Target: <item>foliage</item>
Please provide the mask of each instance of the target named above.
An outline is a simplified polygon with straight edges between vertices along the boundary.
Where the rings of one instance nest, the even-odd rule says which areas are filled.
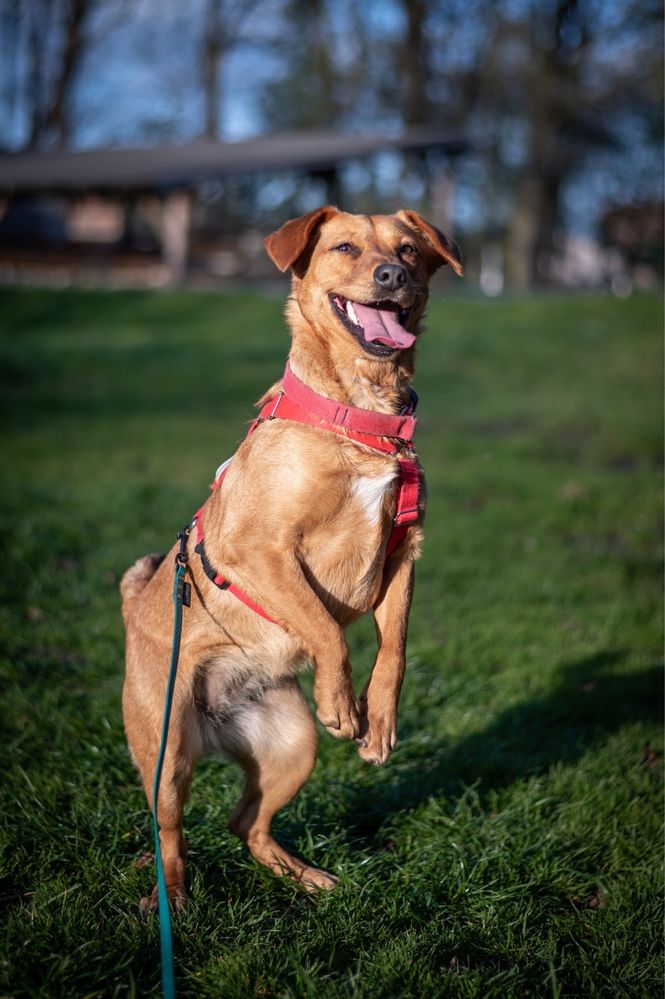
[[[397,751],[383,769],[368,768],[350,746],[321,735],[319,761],[309,785],[277,819],[277,834],[296,851],[342,875],[340,890],[312,898],[262,872],[226,831],[225,819],[240,789],[236,769],[211,759],[198,768],[186,820],[191,849],[192,905],[175,925],[180,994],[196,996],[648,996],[661,988],[661,703],[660,390],[662,305],[653,297],[618,301],[589,297],[502,301],[434,300],[416,382],[422,399],[419,448],[429,476],[426,552],[419,566]],[[242,437],[251,403],[279,374],[287,348],[280,301],[241,295],[2,292],[1,397],[5,460],[2,476],[2,741],[0,900],[5,921],[0,990],[6,996],[126,996],[159,991],[158,925],[138,920],[137,899],[152,883],[149,815],[125,748],[119,710],[123,647],[116,581],[135,556],[167,547],[205,494],[212,470]],[[374,642],[371,621],[353,630],[351,648],[358,684],[369,666]]]

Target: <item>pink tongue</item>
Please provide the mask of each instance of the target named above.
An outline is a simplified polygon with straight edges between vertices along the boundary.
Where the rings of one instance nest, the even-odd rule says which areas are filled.
[[[364,338],[369,342],[377,342],[393,348],[404,349],[410,347],[415,341],[415,336],[398,323],[396,312],[389,310],[381,310],[354,302],[353,305],[360,324],[363,329]]]

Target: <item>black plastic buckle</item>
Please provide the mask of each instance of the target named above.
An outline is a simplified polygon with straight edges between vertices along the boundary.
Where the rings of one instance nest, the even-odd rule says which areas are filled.
[[[176,565],[179,565],[186,568],[188,563],[188,553],[187,549],[189,536],[191,531],[191,527],[188,523],[178,534],[177,536],[180,542],[180,546],[175,558]]]

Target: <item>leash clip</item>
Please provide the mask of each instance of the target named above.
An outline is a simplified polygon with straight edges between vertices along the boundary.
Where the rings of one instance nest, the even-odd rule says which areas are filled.
[[[178,535],[180,546],[175,558],[176,574],[176,588],[174,599],[183,606],[189,607],[191,603],[191,584],[187,582],[185,578],[188,570],[188,553],[187,549],[188,541],[191,530],[191,525],[187,524],[183,528]]]
[[[177,536],[180,542],[180,546],[175,558],[176,565],[186,569],[188,564],[188,553],[187,549],[189,536],[191,532],[191,525],[187,523],[178,534]]]

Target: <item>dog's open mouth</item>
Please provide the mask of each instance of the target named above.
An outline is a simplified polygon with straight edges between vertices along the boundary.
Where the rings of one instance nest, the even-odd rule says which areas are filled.
[[[363,304],[349,300],[338,294],[330,294],[330,300],[334,311],[364,349],[375,356],[386,356],[397,350],[402,350],[412,346],[417,338],[403,326],[408,320],[410,310],[388,300],[367,304]]]

